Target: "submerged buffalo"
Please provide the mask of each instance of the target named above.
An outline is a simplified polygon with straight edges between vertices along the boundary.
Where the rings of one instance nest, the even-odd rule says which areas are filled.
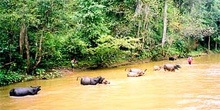
[[[33,95],[37,94],[41,89],[40,90],[41,86],[37,86],[35,87],[29,86],[31,87],[19,88],[15,88],[11,89],[9,93],[11,97],[12,96],[20,96]]]
[[[177,68],[181,68],[180,65],[175,64],[177,65],[171,64],[165,64],[163,68],[164,68],[165,72],[166,70],[174,72],[176,72],[174,71],[179,69]]]
[[[169,60],[172,61],[176,60],[176,58],[174,57],[169,57]]]
[[[145,74],[141,72],[128,72],[127,77],[136,77],[143,76]]]
[[[157,65],[153,67],[154,72],[155,71],[157,71],[161,70],[162,66],[157,66]]]
[[[144,74],[147,70],[148,69],[143,70],[138,68],[132,68],[128,70],[128,72],[131,72]],[[127,67],[125,70],[126,71],[127,71]]]
[[[178,56],[176,55],[174,56],[170,56],[169,59],[171,61],[177,60]]]
[[[91,85],[104,84],[109,84],[111,83],[104,78],[100,76],[96,77],[91,77],[83,76],[85,77],[77,77],[77,79],[78,81],[78,78],[82,78],[81,79],[80,83],[83,85]]]
[[[128,70],[127,77],[136,77],[143,76],[147,70],[148,69],[143,70],[138,68],[132,68]],[[124,70],[127,71],[127,69]]]

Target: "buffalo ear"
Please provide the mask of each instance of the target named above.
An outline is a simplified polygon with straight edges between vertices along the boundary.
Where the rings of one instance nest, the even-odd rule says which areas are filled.
[[[176,66],[177,68],[181,68],[180,65],[177,64]]]
[[[38,86],[37,89],[40,90],[41,90],[41,86]]]
[[[35,87],[39,90],[41,90],[41,86],[39,86]]]
[[[37,86],[36,89],[37,92],[41,90],[41,86]]]

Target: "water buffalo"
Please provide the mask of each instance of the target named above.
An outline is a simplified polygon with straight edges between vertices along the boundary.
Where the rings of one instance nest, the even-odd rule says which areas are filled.
[[[153,70],[156,71],[157,71],[161,70],[162,66],[154,66]]]
[[[41,86],[37,86],[35,87],[29,86],[31,87],[19,88],[15,88],[11,89],[9,94],[11,95],[9,96],[20,96],[33,95],[37,94],[39,90],[40,92],[41,88],[40,90]]]
[[[143,76],[145,74],[141,72],[128,72],[127,77],[136,77]]]
[[[137,73],[144,74],[146,70],[147,72],[147,69],[144,70],[136,68],[132,68],[128,70],[128,72]],[[127,68],[124,70],[127,71]]]
[[[171,64],[165,64],[163,67],[166,72],[166,70],[170,71],[175,72],[176,68],[178,71],[178,68],[181,68],[180,65],[175,64],[177,65]]]
[[[169,60],[172,61],[176,60],[176,57],[169,57]]]
[[[84,77],[80,77],[81,78],[80,84],[81,83],[83,85],[91,85],[104,84],[109,84],[111,83],[104,78],[100,76],[92,78],[93,77],[89,77],[85,76]],[[77,79],[78,80],[79,77],[78,76]]]

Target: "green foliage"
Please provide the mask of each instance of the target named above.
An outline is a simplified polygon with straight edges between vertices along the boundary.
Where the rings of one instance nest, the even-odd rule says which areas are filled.
[[[163,30],[163,9],[164,1],[150,0],[127,1],[119,0],[72,0],[51,0],[24,1],[20,0],[1,0],[0,7],[0,68],[9,71],[8,73],[1,71],[0,80],[1,85],[9,84],[16,82],[35,79],[31,76],[26,76],[26,72],[31,71],[31,75],[37,75],[39,79],[48,79],[61,76],[58,72],[54,71],[50,72],[46,71],[54,67],[65,66],[70,66],[70,61],[74,56],[78,61],[77,68],[90,67],[107,67],[125,61],[148,59],[159,60],[170,55],[178,55],[182,57],[186,56],[192,50],[205,51],[208,45],[206,36],[211,36],[211,48],[213,48],[215,43],[219,44],[219,37],[220,21],[219,0],[205,0],[201,1],[195,0],[177,0],[167,1],[168,5],[168,14],[167,37],[165,45],[165,52],[167,56],[162,55],[161,43]],[[25,23],[28,40],[28,46],[24,43],[21,50],[19,43],[22,31],[22,27]],[[27,52],[27,47],[29,48],[30,65],[28,65]]]
[[[4,71],[0,71],[0,86],[3,86],[18,82],[21,82],[23,79],[23,75],[19,74],[15,72],[10,71],[6,74],[5,75]]]
[[[127,49],[131,49],[132,47],[133,46],[129,45],[128,44],[124,39],[120,39],[114,38],[111,36],[102,36],[97,40],[98,44],[98,46],[94,48],[91,48],[88,50],[90,55],[96,58],[92,58],[92,62],[99,67],[107,67],[116,62],[118,61],[116,60],[121,60],[126,58],[129,54],[130,53],[125,52],[121,50],[120,51],[120,46],[123,46],[127,48]]]
[[[62,77],[62,75],[59,71],[55,70],[49,71],[47,72],[43,69],[37,69],[36,72],[36,78],[39,79],[43,79],[44,80],[49,79]]]
[[[86,42],[87,42],[88,45],[92,47],[97,46],[96,41],[99,37],[108,33],[109,33],[109,30],[105,22],[106,15],[105,13],[105,9],[106,7],[100,3],[92,0],[80,0],[76,2],[76,6],[75,19],[77,20],[76,23],[78,24],[76,28],[81,31],[75,31],[77,32],[76,34]]]
[[[179,55],[179,57],[186,57],[188,52],[189,52],[187,42],[184,40],[178,39],[175,43],[176,52],[172,54],[175,55]]]
[[[99,46],[92,48],[86,48],[86,46],[83,42],[73,43],[73,46],[70,45],[69,47],[77,47],[80,49],[72,48],[71,48],[74,55],[74,52],[76,53],[80,53],[81,56],[77,55],[75,55],[75,56],[79,58],[83,56],[84,59],[79,59],[79,61],[80,61],[78,65],[80,66],[84,66],[101,67],[108,67],[117,62],[128,59],[131,54],[130,50],[137,48],[138,45],[136,43],[134,39],[125,39],[115,38],[111,36],[101,36],[97,41],[97,45]],[[75,50],[80,50],[81,48],[81,51],[77,51]],[[86,63],[86,61],[89,62],[91,63]],[[78,40],[73,40],[76,41]],[[85,51],[82,51],[83,50]]]
[[[78,38],[79,39],[71,37],[69,38],[67,42],[65,42],[64,46],[65,50],[63,50],[64,53],[72,55],[71,58],[74,57],[84,57],[79,55],[82,55],[87,54],[87,48],[88,44],[84,41]]]
[[[188,53],[187,56],[192,56],[193,57],[200,56],[206,54],[202,51],[192,51]]]

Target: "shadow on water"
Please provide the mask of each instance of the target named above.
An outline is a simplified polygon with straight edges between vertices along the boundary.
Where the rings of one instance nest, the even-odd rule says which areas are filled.
[[[14,84],[0,88],[0,106],[1,110],[48,110],[52,109],[61,110],[85,110],[90,109],[103,110],[140,110],[142,109],[165,110],[169,109],[174,110],[195,110],[220,109],[220,92],[219,94],[220,86],[220,55],[210,55],[208,56],[196,57],[193,61],[192,65],[188,65],[186,59],[180,59],[173,61],[162,61],[139,64],[131,65],[108,69],[93,70],[87,71],[75,72],[74,74],[70,74],[60,78],[49,80],[38,80]],[[9,94],[10,89],[16,87],[26,87],[40,85],[42,90],[36,96],[14,97],[10,97]],[[111,81],[111,85],[82,86],[76,79],[79,76],[102,76]],[[175,72],[153,71],[153,65],[162,65],[166,63],[180,64],[182,68]],[[144,69],[147,68],[148,70],[144,76],[140,77],[127,77],[126,74],[125,68],[131,68],[133,67]]]

